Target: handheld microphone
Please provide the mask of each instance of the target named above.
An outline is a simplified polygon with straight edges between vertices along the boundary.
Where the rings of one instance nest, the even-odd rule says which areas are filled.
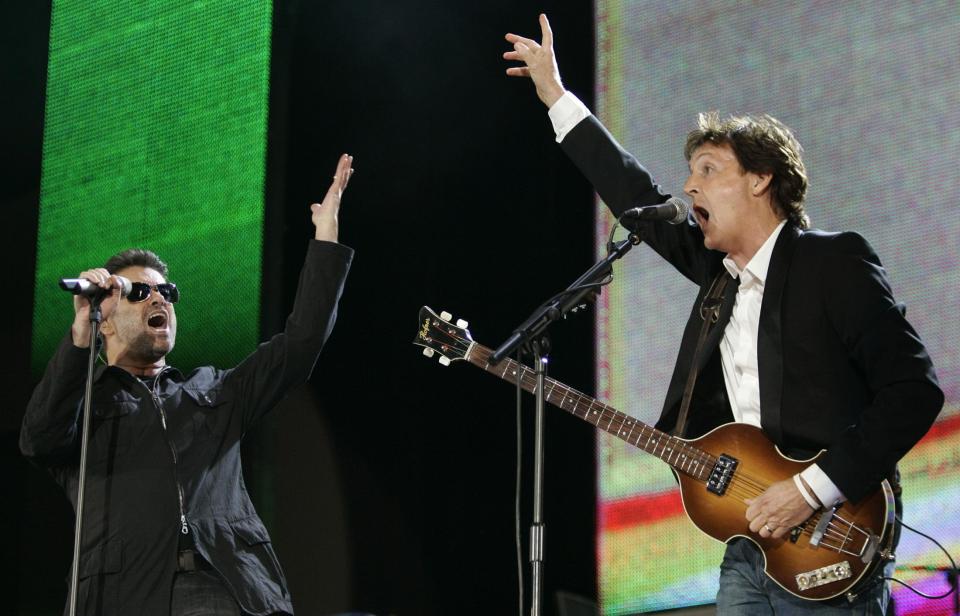
[[[58,285],[64,290],[76,295],[92,298],[102,295],[107,295],[111,293],[113,289],[104,289],[86,279],[80,278],[61,278]],[[123,277],[118,277],[122,283],[120,290],[122,297],[126,297],[130,292],[132,288],[131,281]]]
[[[681,224],[687,220],[690,210],[690,205],[682,199],[678,197],[673,197],[663,204],[640,207],[636,207],[625,211],[619,218],[622,222],[633,221],[665,221],[674,225]]]

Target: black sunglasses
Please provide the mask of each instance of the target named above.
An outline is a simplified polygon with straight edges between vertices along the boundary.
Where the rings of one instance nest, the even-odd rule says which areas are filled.
[[[128,301],[132,303],[138,303],[148,299],[154,289],[169,303],[177,303],[180,298],[179,290],[175,284],[171,283],[162,283],[155,285],[139,282],[131,282],[131,292],[127,296]]]

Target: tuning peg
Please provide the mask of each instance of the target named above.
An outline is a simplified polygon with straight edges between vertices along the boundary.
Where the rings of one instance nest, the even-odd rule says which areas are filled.
[[[441,365],[445,366],[449,366],[451,362],[449,358],[445,356],[440,356],[438,361]]]
[[[423,351],[423,355],[429,358],[432,358],[435,352],[434,349],[430,348],[424,348]]]
[[[441,319],[448,322],[452,319],[452,314],[446,311],[442,311],[440,314]]]
[[[459,328],[465,329],[468,327],[468,323],[466,320],[462,319],[458,319],[455,325]]]

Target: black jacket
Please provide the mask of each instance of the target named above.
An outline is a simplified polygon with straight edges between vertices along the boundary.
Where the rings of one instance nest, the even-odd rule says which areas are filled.
[[[335,243],[311,241],[295,301],[284,332],[274,337],[229,371],[204,366],[184,375],[174,368],[167,368],[148,385],[117,367],[100,367],[94,382],[88,475],[79,574],[78,613],[90,616],[128,615],[163,616],[169,614],[171,591],[183,521],[187,524],[195,545],[221,575],[245,612],[253,614],[292,613],[290,594],[267,533],[248,496],[241,473],[240,442],[247,430],[293,387],[307,380],[335,321],[336,309],[353,254],[351,249]],[[82,399],[88,350],[75,347],[68,335],[50,362],[28,405],[19,441],[23,454],[49,469],[76,508]]]
[[[917,333],[905,319],[905,308],[895,302],[881,262],[866,240],[856,234],[801,230],[788,222],[773,249],[761,307],[758,352],[762,429],[785,453],[806,457],[823,448],[828,451],[817,463],[849,500],[856,501],[875,490],[883,478],[890,477],[897,461],[925,434],[941,409],[944,400],[929,357]],[[719,343],[733,308],[734,285],[728,285],[723,313],[708,337],[700,357],[693,356],[701,325],[699,306],[714,277],[722,270],[723,253],[704,248],[702,231],[692,222],[675,226],[648,222],[639,228],[643,240],[701,289],[692,306],[657,429],[669,431],[675,425],[686,380],[695,359],[701,370],[692,398],[687,436],[697,436],[733,419],[723,380]],[[632,207],[662,203],[668,199],[642,165],[620,146],[593,115],[578,124],[563,140],[562,148],[591,182],[615,216]]]

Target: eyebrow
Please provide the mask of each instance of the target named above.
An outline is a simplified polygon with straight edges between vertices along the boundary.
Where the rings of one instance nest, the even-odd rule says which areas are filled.
[[[702,157],[707,156],[711,154],[710,152],[702,152],[692,157],[688,162],[688,169],[692,171],[694,164],[698,162]]]

